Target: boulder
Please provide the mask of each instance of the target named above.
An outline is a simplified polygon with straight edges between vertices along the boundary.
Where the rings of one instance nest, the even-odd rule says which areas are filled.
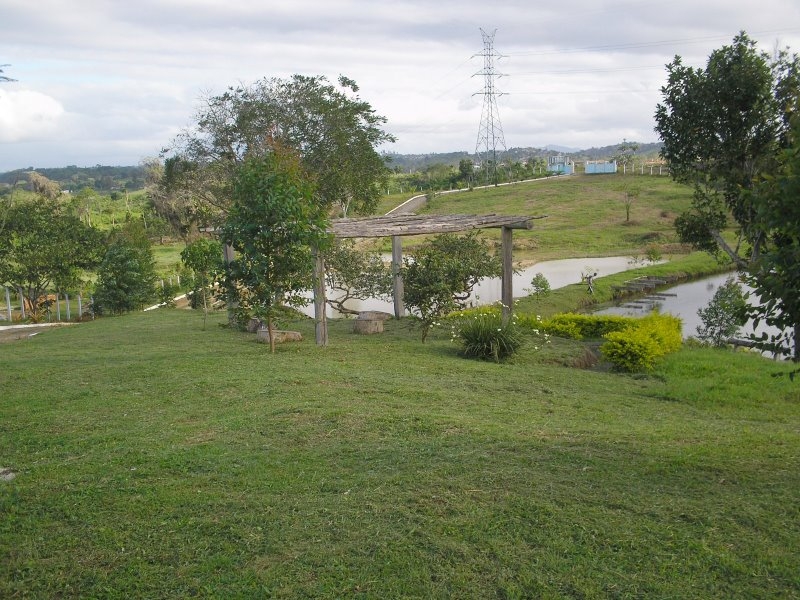
[[[302,341],[302,337],[301,332],[280,330],[274,330],[275,340],[275,344],[295,341]],[[270,344],[270,338],[269,331],[265,326],[256,330],[256,341],[262,343]]]

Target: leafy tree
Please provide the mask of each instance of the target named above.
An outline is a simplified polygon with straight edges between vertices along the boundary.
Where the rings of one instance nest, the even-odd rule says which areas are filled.
[[[747,301],[746,296],[740,284],[730,277],[723,285],[719,286],[709,304],[697,311],[702,324],[696,328],[699,339],[716,347],[724,347],[729,339],[736,336],[741,328],[747,321]]]
[[[376,114],[370,105],[357,96],[358,87],[351,79],[341,76],[337,88],[324,78],[296,75],[288,79],[264,79],[252,85],[230,88],[223,94],[206,98],[204,107],[196,116],[196,126],[175,139],[172,150],[180,166],[176,186],[190,191],[197,200],[207,204],[224,215],[232,199],[231,183],[239,164],[249,156],[263,154],[277,147],[290,148],[298,154],[305,169],[315,184],[315,201],[327,210],[337,208],[345,216],[351,213],[366,214],[374,210],[388,176],[388,168],[375,148],[395,138],[381,129],[387,119]]]
[[[402,269],[405,303],[417,311],[422,331],[422,341],[425,341],[430,330],[444,316],[465,306],[474,287],[483,277],[496,277],[502,275],[502,263],[499,257],[493,256],[489,253],[488,245],[474,233],[463,236],[444,234],[437,236],[413,252],[412,257],[405,257]]]
[[[274,317],[282,306],[300,306],[308,303],[301,293],[312,286],[313,261],[312,248],[317,247],[323,250],[327,240],[325,211],[314,200],[312,186],[303,172],[298,158],[290,152],[281,151],[261,156],[250,156],[238,167],[233,184],[233,201],[222,231],[222,242],[232,246],[238,256],[229,264],[226,280],[226,288],[229,301],[237,301],[241,308],[252,311],[254,316],[266,319],[269,332],[271,352],[275,352]]]
[[[204,313],[203,328],[205,330],[208,311],[208,296],[217,278],[223,272],[222,257],[222,246],[218,241],[205,238],[200,238],[187,245],[181,252],[181,261],[194,273],[194,286],[193,293],[201,296]]]
[[[356,299],[365,300],[371,298],[383,298],[392,296],[393,282],[391,268],[384,264],[382,257],[376,252],[363,252],[356,249],[353,240],[334,240],[325,257],[326,271],[326,286],[337,293],[335,298],[328,298],[327,302],[341,314],[356,314],[359,312],[348,308],[344,305],[350,300]]]
[[[663,101],[656,109],[656,129],[663,141],[662,156],[668,161],[673,178],[694,187],[693,208],[676,219],[676,228],[683,241],[712,252],[721,249],[742,269],[761,252],[767,234],[756,222],[757,207],[753,205],[754,198],[750,193],[759,174],[773,172],[780,148],[786,145],[792,104],[797,97],[800,83],[800,64],[797,57],[782,52],[773,57],[757,51],[755,43],[743,32],[734,38],[733,44],[712,52],[705,69],[686,67],[678,56],[667,66],[668,82],[662,89]],[[739,225],[737,245],[732,246],[719,233],[726,225],[728,213]]]
[[[757,226],[768,234],[768,238],[760,255],[750,266],[747,281],[760,301],[751,303],[750,316],[757,325],[762,321],[778,330],[778,334],[771,337],[764,334],[756,340],[759,348],[779,354],[791,354],[795,362],[800,361],[800,201],[800,109],[800,101],[795,110],[789,145],[779,156],[779,166],[774,176],[764,176],[756,186],[753,192]],[[788,349],[794,347],[793,355]]]
[[[617,149],[617,153],[613,157],[617,164],[623,166],[624,170],[629,166],[632,166],[635,158],[636,153],[639,148],[639,144],[635,142],[629,142],[624,139]]]
[[[716,254],[721,250],[742,270],[749,272],[749,282],[761,297],[756,318],[793,326],[796,333],[800,315],[797,305],[800,289],[797,278],[796,257],[792,255],[800,219],[791,209],[792,203],[785,195],[792,188],[796,170],[793,156],[797,146],[796,119],[800,94],[800,59],[784,50],[771,56],[757,50],[754,42],[743,32],[734,38],[733,43],[711,53],[705,69],[685,67],[678,56],[668,66],[668,83],[662,88],[663,102],[656,109],[656,128],[664,143],[662,155],[669,163],[673,179],[694,186],[693,207],[676,219],[676,229],[682,241]],[[736,243],[731,245],[721,234],[730,215],[738,225]],[[761,339],[766,347],[775,342]]]
[[[537,300],[541,300],[551,294],[551,287],[548,279],[541,272],[537,272],[532,279],[531,283],[531,287],[526,290],[531,297]]]
[[[470,188],[473,186],[474,174],[475,166],[473,161],[469,159],[463,159],[459,161],[459,173],[460,177]]]
[[[141,221],[132,221],[127,223],[120,229],[112,233],[105,255],[98,269],[98,278],[95,288],[94,301],[97,312],[119,314],[143,308],[153,298],[157,278],[151,246]]]
[[[4,211],[4,224],[0,242],[0,281],[12,287],[21,289],[29,304],[32,316],[37,319],[39,311],[38,299],[49,290],[68,291],[79,284],[82,271],[94,268],[102,256],[102,234],[96,230],[83,224],[78,218],[68,214],[55,202],[43,199],[14,203]]]

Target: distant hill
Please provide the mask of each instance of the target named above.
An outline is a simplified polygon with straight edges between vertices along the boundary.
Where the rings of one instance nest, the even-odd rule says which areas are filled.
[[[100,192],[107,192],[123,190],[133,191],[144,188],[145,182],[145,172],[142,166],[109,166],[97,165],[93,167],[79,167],[72,165],[67,167],[49,168],[29,168],[0,173],[0,184],[12,185],[19,181],[26,181],[26,172],[34,171],[47,178],[58,183],[62,189],[76,192],[88,187]]]
[[[122,190],[134,191],[143,188],[145,184],[145,175],[143,166],[109,166],[79,167],[72,165],[67,167],[47,168],[29,168],[0,173],[0,185],[12,185],[16,182],[26,180],[25,173],[34,170],[51,180],[58,182],[62,189],[77,192],[86,187],[90,187],[100,192],[108,192]],[[617,152],[619,144],[602,147],[571,151],[566,146],[550,145],[544,148],[529,147],[508,149],[505,155],[513,161],[521,161],[534,158],[565,154],[575,160],[599,160],[612,158]],[[465,151],[443,153],[411,154],[385,153],[390,168],[406,172],[419,171],[436,164],[457,166],[461,160],[475,158],[473,153]],[[637,151],[637,157],[656,158],[662,144],[658,143],[641,143]]]
[[[549,145],[543,148],[528,147],[522,148],[510,148],[505,155],[513,161],[526,160],[532,158],[553,156],[561,154],[566,155],[575,160],[597,160],[610,159],[618,153],[619,144],[597,148],[593,147],[588,149],[575,150],[564,146],[554,145]],[[421,170],[435,164],[442,164],[456,166],[462,159],[474,159],[476,155],[462,150],[461,152],[417,154],[408,154],[388,153],[384,154],[393,169],[398,167],[405,172]],[[662,146],[661,142],[654,143],[640,143],[636,155],[648,158],[656,158]]]

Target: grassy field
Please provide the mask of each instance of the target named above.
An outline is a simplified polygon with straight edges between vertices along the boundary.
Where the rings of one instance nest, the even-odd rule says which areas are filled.
[[[480,214],[493,213],[548,217],[534,222],[534,230],[514,232],[514,258],[540,260],[585,256],[643,255],[648,247],[655,246],[664,254],[687,252],[677,241],[674,230],[674,218],[689,207],[692,190],[673,182],[667,177],[622,175],[618,174],[554,178],[438,196],[432,200],[423,212],[430,214]],[[640,187],[640,194],[631,207],[630,220],[626,221],[623,189],[631,185]],[[499,232],[493,231],[489,236],[499,240]]]
[[[569,367],[585,351],[579,343],[561,340],[537,352],[531,344],[509,365],[461,359],[445,330],[423,345],[405,321],[389,321],[384,335],[354,336],[347,321],[332,322],[330,347],[316,348],[310,321],[291,323],[308,341],[282,346],[274,356],[249,335],[221,328],[222,314],[203,332],[201,314],[193,311],[165,310],[100,320],[50,331],[0,348],[0,465],[14,470],[16,478],[0,482],[0,598],[205,598],[600,598],[788,598],[800,596],[800,516],[798,512],[800,388],[786,378],[771,377],[781,366],[749,354],[686,349],[672,356],[650,377],[634,377]]]

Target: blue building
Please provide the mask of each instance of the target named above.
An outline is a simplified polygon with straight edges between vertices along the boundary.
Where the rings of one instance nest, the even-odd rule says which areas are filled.
[[[547,168],[548,172],[552,172],[562,174],[574,174],[574,162],[567,157],[560,155],[558,156],[554,156],[548,157],[548,164]]]
[[[586,161],[585,166],[585,174],[617,173],[617,165],[616,161]]]

